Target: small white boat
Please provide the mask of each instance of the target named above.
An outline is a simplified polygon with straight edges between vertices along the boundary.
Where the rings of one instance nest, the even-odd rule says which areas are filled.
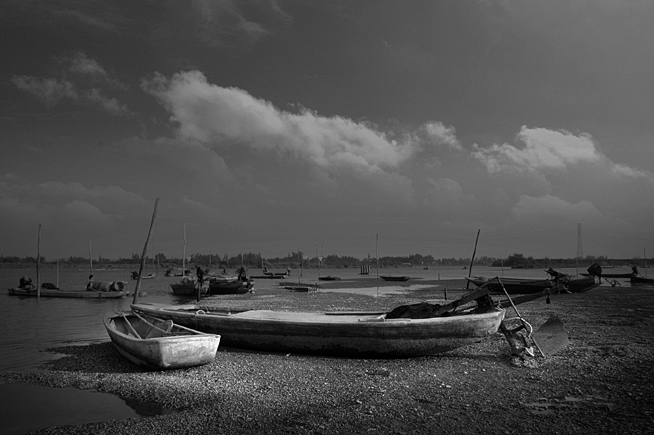
[[[144,368],[157,370],[185,368],[210,363],[215,357],[220,340],[220,335],[203,333],[174,323],[170,320],[164,320],[131,312],[119,313],[108,313],[104,319],[104,324],[111,340],[120,354],[130,361]]]

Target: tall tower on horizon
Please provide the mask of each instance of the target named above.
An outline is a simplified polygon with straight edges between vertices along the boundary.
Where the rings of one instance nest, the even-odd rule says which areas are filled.
[[[577,225],[578,234],[577,253],[577,258],[579,259],[583,258],[583,250],[581,232],[581,225],[579,222]]]

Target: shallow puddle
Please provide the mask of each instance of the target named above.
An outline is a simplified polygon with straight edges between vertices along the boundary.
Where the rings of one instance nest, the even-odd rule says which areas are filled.
[[[137,402],[132,399],[125,400],[112,394],[81,390],[74,388],[53,388],[24,383],[0,384],[0,427],[4,435],[17,435],[55,426],[75,425],[89,423],[165,414],[169,414],[176,411],[163,408],[158,405]]]

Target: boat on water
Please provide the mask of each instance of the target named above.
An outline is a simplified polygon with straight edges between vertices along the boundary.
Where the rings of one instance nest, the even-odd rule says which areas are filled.
[[[169,320],[164,320],[128,312],[126,313],[108,313],[104,318],[104,325],[112,342],[120,354],[130,361],[146,369],[155,370],[186,368],[210,363],[215,357],[220,341],[220,335],[203,333],[174,323]]]
[[[410,277],[405,275],[380,275],[380,278],[385,281],[407,281],[411,278]]]
[[[548,288],[553,288],[557,286],[552,280],[544,279],[518,278],[498,277],[490,278],[479,276],[467,277],[464,278],[479,288],[488,288],[491,294],[504,294],[503,287],[510,294],[527,294],[538,293]]]
[[[77,290],[64,290],[42,289],[40,293],[41,297],[75,298],[90,298],[113,299],[125,297],[129,293],[126,291],[99,291]],[[8,288],[8,295],[18,296],[35,297],[38,296],[36,288]]]
[[[151,273],[153,272],[146,274],[141,277],[141,280],[149,279],[153,279],[158,275],[155,273]],[[138,272],[134,271],[132,272],[131,273],[131,279],[134,280],[138,280],[139,276]]]
[[[489,306],[479,312],[457,312],[451,310],[432,318],[387,318],[390,313],[324,312],[295,312],[260,310],[233,311],[229,312],[198,305],[172,305],[140,303],[130,306],[134,312],[160,318],[204,332],[220,334],[224,345],[233,347],[263,351],[344,356],[364,358],[404,358],[438,354],[477,342],[496,333],[504,317],[504,309]]]
[[[271,272],[266,269],[263,270],[261,275],[259,275],[253,276],[255,275],[250,276],[250,278],[255,279],[284,279],[288,277],[291,273],[290,269],[287,268],[285,272]]]

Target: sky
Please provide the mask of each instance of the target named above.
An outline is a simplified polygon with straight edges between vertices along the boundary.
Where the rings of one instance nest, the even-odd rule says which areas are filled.
[[[37,249],[47,259],[83,256],[123,258],[142,253],[158,197],[159,201],[147,253],[167,255],[260,253],[265,257],[281,257],[300,251],[309,256],[400,256],[419,254],[443,258],[471,258],[479,231],[476,255],[503,258],[516,253],[539,258],[573,258],[577,255],[632,259],[654,254],[654,3],[649,0],[341,0],[197,0],[181,2],[146,0],[6,0],[0,4],[0,256],[36,256]]]

